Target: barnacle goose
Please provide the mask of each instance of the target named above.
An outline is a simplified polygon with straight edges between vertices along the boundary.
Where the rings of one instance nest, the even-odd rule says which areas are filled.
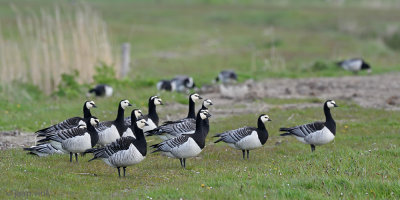
[[[192,134],[195,132],[196,126],[196,120],[193,118],[186,118],[184,119],[172,122],[165,123],[161,126],[148,132],[147,131],[148,136],[154,135],[158,135],[162,140],[165,140],[173,138],[179,136],[183,134]],[[209,106],[213,105],[212,101],[209,99],[207,99],[203,101],[202,108],[198,111],[203,110],[207,110]],[[205,125],[204,128],[206,133],[210,132],[209,131],[209,120],[208,118],[203,120]]]
[[[148,101],[148,114],[143,116],[143,118],[147,121],[148,125],[149,126],[145,126],[143,130],[145,132],[152,130],[157,127],[159,122],[159,118],[156,110],[156,106],[159,105],[163,105],[162,100],[162,99],[157,96],[151,96]],[[131,122],[131,117],[128,117],[124,119],[125,126],[130,126]]]
[[[38,137],[44,137],[47,135],[45,134],[51,133],[55,131],[73,128],[79,126],[77,125],[82,124],[84,123],[84,119],[87,119],[91,117],[92,116],[90,110],[92,108],[96,108],[94,101],[86,101],[83,106],[83,109],[84,117],[76,117],[70,118],[59,123],[43,129],[36,131]]]
[[[116,167],[118,170],[119,177],[121,177],[120,172],[120,167],[123,167],[123,172],[124,178],[126,173],[126,167],[132,165],[136,164],[142,161],[146,157],[147,151],[147,144],[142,129],[147,126],[146,120],[141,119],[131,124],[131,126],[134,130],[136,137],[136,139],[130,136],[121,138],[104,147],[92,149],[87,150],[86,153],[93,153],[94,157],[89,162],[96,159],[101,159],[108,165],[112,167]]]
[[[138,119],[143,117],[142,111],[138,109],[134,109],[133,111],[132,109],[131,116],[131,120],[133,121],[137,121]],[[131,125],[127,127],[125,131],[122,135],[121,137],[125,137],[130,136],[134,138],[136,138],[134,133],[134,129]]]
[[[348,71],[353,71],[351,72],[356,73],[359,71],[363,70],[367,70],[368,73],[371,73],[372,71],[370,65],[363,60],[364,59],[357,58],[353,58],[351,59],[345,60],[335,63],[339,66]]]
[[[188,92],[189,89],[193,89],[196,86],[194,82],[193,78],[185,75],[179,75],[177,76],[171,80],[171,87],[176,89],[175,90],[175,91],[182,92]]]
[[[268,115],[263,114],[258,117],[257,125],[258,123],[258,128],[252,127],[244,127],[237,129],[228,131],[216,135],[213,137],[220,137],[215,143],[222,141],[226,143],[233,148],[237,149],[242,150],[243,155],[243,159],[245,159],[245,151],[247,151],[247,159],[249,159],[249,151],[261,147],[265,144],[268,139],[268,132],[264,124],[266,122],[271,120]]]
[[[98,144],[103,146],[112,142],[121,137],[122,133],[126,131],[126,126],[124,123],[124,111],[128,106],[132,106],[129,102],[128,100],[121,100],[118,107],[118,113],[116,119],[113,121],[108,121],[102,122],[97,126],[96,130],[97,130],[99,135],[99,139]]]
[[[70,154],[70,162],[72,162],[72,155],[75,154],[76,162],[78,162],[78,153],[82,153],[91,148],[95,146],[98,141],[99,137],[94,125],[98,125],[99,121],[96,117],[92,116],[86,123],[86,128],[84,125],[80,125],[79,128],[68,129],[48,134],[45,139],[40,140],[39,142],[43,142],[50,141],[50,143],[58,149],[62,151],[66,152]]]
[[[196,121],[196,131],[192,134],[185,134],[165,141],[161,143],[150,146],[156,149],[152,153],[158,152],[160,151],[169,157],[178,158],[180,159],[181,165],[184,169],[186,166],[186,158],[194,157],[198,155],[202,150],[205,146],[205,140],[207,134],[204,129],[204,119],[211,117],[208,110],[201,110],[198,114]]]
[[[221,71],[215,79],[215,82],[220,82],[224,84],[236,83],[238,79],[237,78],[237,73],[236,75],[235,71],[231,70],[224,70],[222,71]]]
[[[280,128],[280,131],[286,132],[279,135],[283,136],[292,135],[296,137],[296,139],[303,143],[311,145],[312,152],[315,151],[315,145],[321,145],[326,144],[330,142],[335,138],[336,130],[336,124],[331,114],[330,109],[339,106],[332,100],[327,100],[324,104],[323,109],[324,107],[324,112],[326,119],[325,123],[320,121],[289,128]]]
[[[56,154],[63,154],[65,153],[61,150],[59,150],[56,148],[50,143],[41,143],[43,144],[39,144],[36,146],[32,146],[28,148],[23,148],[23,150],[28,151],[29,151],[28,154],[36,155],[40,157],[45,157],[49,155]],[[84,126],[86,126],[85,124]]]
[[[88,91],[89,94],[94,93],[96,96],[101,97],[108,97],[112,96],[113,92],[113,88],[109,85],[105,84],[99,84],[97,85],[93,88]]]
[[[177,85],[173,84],[172,84],[170,80],[160,80],[157,84],[156,86],[158,90],[173,91],[177,90],[176,89],[175,86]]]
[[[195,119],[196,115],[195,110],[195,103],[199,100],[203,99],[199,94],[196,93],[190,94],[188,99],[189,103],[189,107],[187,116],[186,118],[174,121],[167,121],[162,124],[168,124],[172,123],[181,122],[182,120],[189,119]]]

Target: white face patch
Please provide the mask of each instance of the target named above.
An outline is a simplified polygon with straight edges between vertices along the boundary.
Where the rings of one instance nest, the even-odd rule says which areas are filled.
[[[121,103],[121,107],[124,109],[126,109],[130,104],[128,100],[123,100]]]
[[[261,118],[262,122],[265,123],[267,121],[269,121],[269,116],[267,115],[263,115]]]
[[[144,119],[140,119],[142,120],[138,120],[136,123],[138,127],[138,128],[143,129],[146,125],[146,120]]]
[[[135,117],[138,118],[142,116],[143,116],[142,111],[140,110],[135,110]]]
[[[95,124],[96,126],[99,121],[98,119],[92,118],[90,120],[91,125],[93,125],[94,126]]]
[[[149,99],[152,100],[156,99],[154,98],[159,98],[157,96],[153,96]]]
[[[204,106],[206,107],[210,107],[208,106],[213,105],[211,100],[209,99],[208,99],[204,101]]]
[[[157,105],[161,105],[162,103],[162,99],[157,97],[158,98],[154,100],[154,104]]]
[[[336,105],[335,101],[328,101],[327,104],[328,108],[332,108],[335,107],[335,103]]]
[[[86,108],[90,109],[93,108],[94,104],[95,105],[94,101],[88,101],[87,103],[86,101],[86,106],[85,104]]]
[[[196,102],[196,101],[200,99],[200,95],[196,93],[192,95],[191,96],[192,101]]]

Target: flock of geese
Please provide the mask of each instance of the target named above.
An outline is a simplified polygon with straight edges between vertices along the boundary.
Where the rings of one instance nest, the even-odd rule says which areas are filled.
[[[38,145],[23,149],[41,157],[56,154],[69,154],[72,163],[74,154],[76,162],[78,162],[78,154],[94,154],[92,160],[102,160],[108,165],[118,169],[118,174],[121,178],[120,168],[122,167],[124,177],[126,173],[126,167],[139,163],[147,156],[147,146],[146,137],[157,136],[164,142],[152,145],[153,153],[159,152],[168,157],[179,159],[182,167],[186,168],[186,159],[198,156],[205,147],[205,141],[210,129],[209,119],[211,115],[208,108],[213,105],[211,99],[205,99],[196,115],[195,103],[203,99],[198,93],[189,95],[189,109],[186,117],[175,121],[167,121],[160,125],[156,107],[163,104],[162,99],[157,96],[151,96],[148,101],[148,114],[144,115],[140,109],[133,109],[130,116],[125,118],[124,113],[127,108],[132,106],[128,100],[121,100],[118,105],[118,112],[114,121],[101,121],[90,113],[90,109],[97,107],[93,101],[86,101],[83,106],[83,117],[72,117],[52,126],[36,131],[37,136],[41,138]],[[280,128],[281,136],[292,135],[300,141],[311,146],[313,152],[316,146],[329,143],[334,139],[336,131],[336,125],[329,110],[337,106],[334,100],[327,100],[323,106],[326,122],[315,122],[289,128]],[[234,148],[242,151],[244,160],[247,151],[247,159],[249,159],[249,151],[263,146],[268,141],[268,132],[264,123],[271,120],[267,114],[260,114],[257,120],[257,127],[243,127],[214,135],[217,139],[214,143],[223,142]]]

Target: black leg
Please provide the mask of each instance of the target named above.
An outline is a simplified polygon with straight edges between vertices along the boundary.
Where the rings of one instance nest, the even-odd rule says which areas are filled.
[[[76,162],[78,162],[78,153],[75,153]]]
[[[247,158],[249,161],[249,150],[247,150]]]
[[[183,158],[183,166],[186,170],[186,158]]]
[[[311,149],[313,153],[315,150],[315,145],[311,144]]]
[[[70,162],[72,162],[72,158],[73,154],[74,153],[70,152]]]
[[[125,178],[126,175],[126,167],[123,167],[123,174]]]
[[[117,167],[118,171],[119,177],[121,177],[120,172],[120,167]]]
[[[178,159],[180,160],[181,166],[182,168],[183,166],[183,159],[182,158]]]
[[[245,159],[245,150],[242,150],[243,155],[243,159]]]

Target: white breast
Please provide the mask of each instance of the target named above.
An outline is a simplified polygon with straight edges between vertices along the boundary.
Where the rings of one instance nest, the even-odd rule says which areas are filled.
[[[321,145],[326,144],[332,141],[335,137],[330,130],[326,127],[323,128],[323,129],[313,133],[305,137],[304,139],[308,144]]]
[[[110,164],[110,166],[117,167],[124,167],[136,164],[142,161],[145,157],[143,156],[142,155],[133,144],[130,144],[129,149],[125,150],[119,151],[108,158],[108,163],[107,162],[105,163]]]
[[[236,148],[244,150],[249,150],[261,147],[262,145],[258,137],[258,135],[256,131],[253,131],[252,134],[243,138],[235,144]]]
[[[101,145],[106,145],[117,140],[120,136],[118,131],[114,124],[111,127],[106,129],[101,132],[97,133],[99,134],[99,139],[98,144]]]
[[[123,133],[122,137],[126,137],[130,136],[134,138],[136,138],[133,133],[131,128],[129,128]]]
[[[179,146],[174,148],[170,151],[172,155],[178,158],[185,158],[194,157],[198,155],[202,150],[192,138],[189,138],[188,141],[183,144]]]
[[[149,117],[147,121],[148,125],[147,127],[146,125],[143,129],[143,132],[146,132],[154,129],[157,128],[157,127],[153,121],[152,121]]]
[[[91,148],[91,139],[89,133],[85,133],[84,135],[80,136],[76,136],[72,138],[67,139],[62,142],[62,148],[69,152],[76,153],[80,153],[86,151],[86,150]]]

